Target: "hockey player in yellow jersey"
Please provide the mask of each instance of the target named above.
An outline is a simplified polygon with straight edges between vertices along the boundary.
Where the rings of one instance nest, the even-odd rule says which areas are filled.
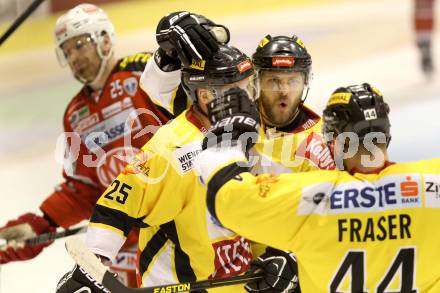
[[[320,116],[315,113],[304,104],[308,94],[312,77],[311,69],[312,65],[312,58],[301,39],[295,35],[291,37],[283,36],[273,36],[267,35],[260,42],[252,58],[256,71],[256,84],[259,90],[258,107],[262,123],[259,133],[259,139],[253,150],[260,158],[260,163],[255,165],[252,171],[256,174],[269,172],[275,174],[323,169],[334,169],[335,165],[327,148],[323,141],[320,133],[321,123]]]
[[[223,94],[229,87],[238,87],[250,92],[253,69],[250,59],[236,48],[225,45],[219,45],[218,51],[212,53],[212,57],[201,60],[195,60],[181,71],[182,85],[186,93],[193,100],[193,105],[169,124],[162,127],[142,149],[135,160],[117,177],[97,202],[86,236],[86,243],[94,253],[104,258],[113,259],[123,243],[127,234],[134,225],[140,227],[139,246],[139,270],[142,287],[240,275],[249,269],[252,256],[249,241],[230,230],[217,226],[206,209],[205,200],[206,189],[192,169],[194,158],[201,152],[201,142],[210,124],[207,114],[207,102]],[[212,289],[213,292],[244,292],[243,285]]]
[[[391,138],[388,106],[379,92],[368,84],[338,88],[330,98],[324,112],[323,131],[338,166],[343,170],[331,171],[321,170],[304,173],[255,176],[248,172],[245,150],[250,148],[234,147],[234,144],[241,144],[240,139],[228,144],[228,137],[221,135],[233,120],[235,131],[250,131],[249,125],[243,125],[236,116],[257,120],[258,116],[246,111],[246,106],[233,112],[225,99],[216,101],[215,110],[210,113],[219,123],[213,125],[212,131],[224,144],[208,148],[199,155],[195,163],[208,187],[207,205],[212,215],[222,225],[252,240],[265,243],[279,249],[295,251],[298,261],[300,286],[303,292],[412,292],[429,293],[440,292],[440,236],[431,229],[440,219],[440,159],[391,164],[388,160],[387,147]],[[226,93],[230,100],[232,94]],[[256,127],[251,132],[256,133]]]
[[[291,37],[266,35],[260,42],[252,58],[256,73],[253,79],[257,91],[258,107],[262,120],[258,141],[252,150],[252,154],[258,159],[258,163],[254,165],[252,172],[255,174],[269,172],[275,174],[314,170],[319,169],[334,169],[335,165],[328,149],[323,142],[320,130],[322,125],[320,116],[304,105],[312,78],[311,68],[312,64],[312,59],[301,39],[295,35]],[[155,53],[155,58],[149,60],[141,78],[140,85],[158,105],[173,113],[186,105],[176,105],[176,101],[182,101],[182,99],[177,99],[183,92],[180,82],[180,62],[170,62],[171,57],[160,48]]]
[[[193,170],[193,160],[201,150],[201,141],[210,125],[206,115],[206,103],[219,91],[230,86],[241,86],[245,89],[253,72],[250,61],[244,54],[232,47],[222,46],[215,55],[216,60],[208,60],[196,70],[195,65],[182,70],[182,81],[187,92],[194,100],[193,106],[181,114],[172,122],[156,133],[150,142],[143,147],[136,160],[121,173],[98,201],[87,234],[87,244],[94,253],[112,259],[123,243],[128,232],[133,225],[141,226],[139,240],[139,268],[143,287],[239,275],[247,270],[252,257],[248,241],[235,233],[215,225],[206,209],[204,201],[205,188],[199,181]],[[242,72],[238,71],[237,64],[243,68]]]
[[[258,108],[264,122],[260,129],[258,141],[252,151],[252,155],[256,160],[252,170],[254,174],[268,172],[275,174],[290,172],[307,171],[317,169],[335,169],[335,164],[327,147],[323,142],[320,132],[321,124],[320,117],[303,104],[307,96],[311,78],[311,57],[301,40],[296,36],[291,37],[281,36],[274,37],[266,36],[261,42],[253,56],[253,61],[258,73],[252,78],[258,98]],[[152,98],[157,103],[171,112],[184,105],[176,106],[176,97],[182,94],[183,88],[180,82],[180,60],[167,53],[160,47],[155,53],[155,58],[149,61],[141,78],[141,86]],[[258,255],[262,254],[265,248],[253,244],[253,251]]]

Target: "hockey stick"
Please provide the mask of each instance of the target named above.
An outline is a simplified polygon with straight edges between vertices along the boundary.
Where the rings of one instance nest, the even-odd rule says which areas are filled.
[[[41,244],[45,243],[58,239],[62,238],[79,233],[85,232],[87,228],[87,226],[83,226],[72,229],[67,229],[67,230],[51,232],[42,234],[33,238],[25,239],[27,240],[22,241],[24,245],[27,245],[32,246]],[[0,249],[7,246],[9,242],[5,242],[5,243],[0,245]]]
[[[30,14],[31,14],[38,8],[41,3],[45,1],[46,0],[34,0],[24,12],[20,15],[18,17],[0,38],[0,46],[4,43],[15,30],[28,18]]]
[[[261,279],[264,276],[257,274],[247,274],[239,276],[221,279],[182,283],[178,284],[162,285],[144,288],[128,288],[118,281],[114,274],[107,270],[107,269],[95,255],[91,252],[82,240],[77,237],[74,237],[66,240],[66,248],[68,252],[78,265],[80,266],[98,282],[108,289],[111,293],[147,293],[170,292],[183,292],[206,289],[223,286],[227,286],[237,284],[246,283],[250,281]]]

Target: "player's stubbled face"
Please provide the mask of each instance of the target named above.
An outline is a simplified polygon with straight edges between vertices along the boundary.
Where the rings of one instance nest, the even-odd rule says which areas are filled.
[[[302,93],[304,88],[304,73],[299,72],[262,71],[260,78],[260,97],[267,123],[274,126],[282,126],[292,121],[296,113],[301,100]]]
[[[92,38],[88,35],[82,35],[80,36],[74,37],[64,42],[61,46],[67,61],[74,75],[82,80],[89,82],[93,81],[98,74],[101,60],[97,52],[96,45]]]

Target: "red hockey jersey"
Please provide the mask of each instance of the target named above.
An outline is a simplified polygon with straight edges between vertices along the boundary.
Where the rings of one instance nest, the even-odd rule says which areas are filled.
[[[66,228],[90,217],[95,203],[102,193],[141,147],[148,141],[159,127],[167,122],[172,117],[169,113],[153,104],[149,97],[138,87],[139,79],[147,61],[152,55],[148,53],[141,53],[120,59],[100,92],[92,92],[90,88],[86,86],[71,100],[64,114],[64,127],[67,144],[63,174],[65,181],[56,187],[54,192],[43,202],[40,208],[47,215],[57,224]]]

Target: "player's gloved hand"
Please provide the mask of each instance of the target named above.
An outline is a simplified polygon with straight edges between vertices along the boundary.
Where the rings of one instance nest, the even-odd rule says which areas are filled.
[[[56,293],[109,293],[111,292],[99,283],[83,269],[76,264],[72,271],[65,274],[60,280],[57,285],[56,289]]]
[[[177,57],[177,53],[174,51],[169,51],[167,52],[160,47],[155,51],[154,55],[154,58],[155,62],[162,71],[167,72],[174,71],[180,69],[181,69],[181,62],[179,58]]]
[[[217,98],[208,104],[208,115],[212,124],[209,132],[203,141],[202,145],[202,149],[215,146],[221,143],[223,144],[236,145],[239,140],[244,151],[247,155],[250,148],[256,143],[258,137],[259,121],[259,115],[254,103],[249,97],[248,93],[241,88],[235,87],[226,91],[223,96]]]
[[[296,259],[292,253],[275,249],[268,247],[265,253],[259,257],[251,264],[251,268],[250,270],[256,273],[262,271],[264,274],[264,278],[257,281],[254,281],[246,284],[245,289],[249,292],[267,292],[300,293],[297,272],[297,264]]]
[[[156,30],[156,39],[160,47],[170,56],[177,56],[185,67],[192,63],[192,59],[199,60],[209,58],[219,49],[218,44],[225,44],[229,41],[230,35],[228,29],[221,25],[216,24],[210,20],[203,16],[184,11],[172,13],[162,18],[159,23]]]
[[[27,213],[17,218],[19,219],[9,221],[6,225],[0,228],[0,238],[6,240],[8,244],[0,250],[0,264],[4,264],[12,261],[27,260],[37,256],[43,249],[45,247],[49,246],[53,241],[37,245],[25,245],[24,242],[26,239],[33,238],[43,233],[54,232],[56,228],[50,225],[46,219],[32,213]]]

